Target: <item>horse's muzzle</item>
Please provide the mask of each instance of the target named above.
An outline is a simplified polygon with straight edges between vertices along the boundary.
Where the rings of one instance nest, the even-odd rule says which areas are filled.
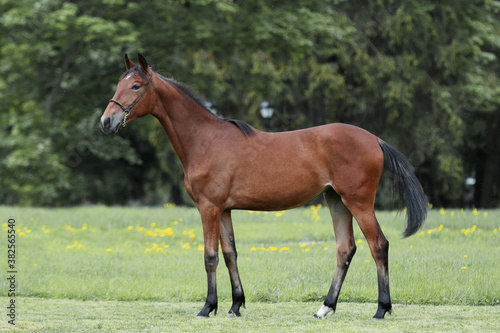
[[[102,117],[100,122],[102,131],[106,134],[115,133],[119,130],[122,120],[116,118],[120,118],[121,117],[112,116],[108,116],[106,117]]]

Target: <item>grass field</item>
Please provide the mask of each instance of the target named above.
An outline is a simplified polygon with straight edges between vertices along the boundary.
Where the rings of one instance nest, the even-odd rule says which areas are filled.
[[[356,225],[355,234],[358,250],[345,280],[336,314],[325,322],[310,319],[319,307],[330,285],[335,265],[335,242],[328,209],[315,207],[275,213],[233,212],[241,276],[247,299],[247,309],[242,311],[244,317],[231,321],[224,317],[230,306],[230,286],[227,272],[222,259],[218,270],[219,316],[203,323],[193,319],[203,305],[206,289],[206,279],[203,262],[201,222],[196,209],[168,207],[155,209],[90,207],[67,209],[36,209],[0,207],[0,214],[5,224],[8,218],[15,218],[17,227],[16,251],[18,317],[16,328],[46,331],[73,331],[82,325],[96,331],[128,330],[133,331],[201,331],[214,330],[277,331],[286,326],[288,331],[314,331],[322,328],[357,331],[377,330],[418,331],[429,325],[436,331],[476,331],[493,330],[500,326],[500,260],[500,211],[430,210],[427,222],[418,234],[403,240],[400,235],[404,229],[404,214],[397,216],[391,212],[378,212],[378,218],[390,243],[389,256],[392,300],[396,312],[381,324],[369,320],[375,312],[377,295],[376,270],[367,245]],[[0,279],[1,302],[7,304],[7,279]],[[2,245],[0,260],[3,271],[7,271],[7,248]],[[1,243],[6,245],[7,231],[3,232]],[[0,328],[8,326],[5,320],[0,321]]]

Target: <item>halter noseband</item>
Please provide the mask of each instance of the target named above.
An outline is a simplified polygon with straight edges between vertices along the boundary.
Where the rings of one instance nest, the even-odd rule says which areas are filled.
[[[125,114],[122,124],[122,127],[125,127],[127,118],[131,110],[139,101],[148,89],[152,81],[153,76],[153,72],[151,70],[151,75],[148,83],[146,87],[140,96],[127,108],[125,108],[122,104],[117,101],[113,99],[110,99],[109,102],[112,102],[116,104],[122,109]]]

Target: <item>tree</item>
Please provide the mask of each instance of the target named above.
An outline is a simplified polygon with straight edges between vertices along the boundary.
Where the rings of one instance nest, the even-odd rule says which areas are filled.
[[[0,38],[2,64],[0,68],[0,102],[2,106],[0,135],[2,159],[2,171],[0,196],[4,202],[26,205],[51,205],[81,202],[85,197],[75,197],[74,192],[85,184],[84,175],[78,174],[77,165],[66,162],[73,149],[88,148],[98,155],[104,156],[103,146],[78,147],[79,143],[86,142],[89,128],[84,128],[90,118],[94,119],[106,95],[102,93],[110,86],[109,76],[114,72],[120,58],[118,54],[128,47],[137,47],[137,35],[127,21],[122,20],[111,1],[66,2],[57,0],[37,2],[27,0],[3,1],[1,21],[2,26]],[[108,141],[118,141],[124,146],[128,146],[127,139],[114,138]],[[125,151],[124,155],[137,162],[137,158]],[[106,155],[107,160],[122,158],[115,155]],[[127,35],[123,36],[122,31],[132,31]]]
[[[61,1],[2,0],[0,22],[0,119],[0,200],[5,203],[28,205],[65,205],[85,202],[119,204],[135,201],[154,204],[171,201],[181,204],[190,203],[183,189],[182,169],[162,129],[154,119],[137,121],[114,136],[106,137],[99,133],[99,118],[123,69],[123,53],[143,52],[160,73],[192,85],[224,116],[239,118],[258,128],[264,127],[259,111],[260,102],[270,101],[275,111],[268,125],[271,131],[291,130],[331,122],[346,122],[365,128],[397,147],[408,156],[432,203],[439,205],[462,205],[465,176],[477,176],[476,206],[490,206],[499,204],[500,181],[496,170],[500,157],[495,129],[499,126],[498,62],[499,48],[499,2],[488,0],[469,2],[332,0],[312,1],[152,0],[147,3],[121,0]],[[384,195],[391,187],[383,182],[378,203],[385,207]]]

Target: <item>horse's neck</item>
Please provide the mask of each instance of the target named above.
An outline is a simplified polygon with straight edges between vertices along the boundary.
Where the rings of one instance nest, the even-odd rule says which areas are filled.
[[[185,172],[191,163],[195,163],[194,158],[198,155],[196,151],[204,146],[209,140],[210,133],[213,133],[213,128],[217,123],[217,118],[210,114],[190,98],[181,92],[176,87],[171,84],[163,81],[160,86],[155,89],[158,97],[158,101],[152,113],[158,119],[168,136],[176,153],[181,161]]]

